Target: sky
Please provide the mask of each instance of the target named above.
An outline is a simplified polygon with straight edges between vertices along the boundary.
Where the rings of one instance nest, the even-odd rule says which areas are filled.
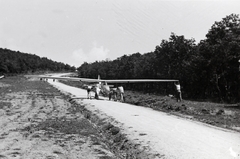
[[[240,14],[240,0],[204,0],[200,1],[194,0],[115,0],[0,0],[0,48],[6,48],[8,49],[37,55],[41,57],[46,57],[54,61],[66,63],[72,66],[78,67],[85,62],[91,63],[92,62],[106,60],[113,60],[124,55],[129,55],[135,53],[147,53],[155,50],[155,47],[160,44],[162,40],[168,40],[171,34],[174,33],[179,36],[183,34],[186,39],[195,39],[196,43],[206,38],[205,36],[215,21],[220,21],[225,17],[233,13]]]

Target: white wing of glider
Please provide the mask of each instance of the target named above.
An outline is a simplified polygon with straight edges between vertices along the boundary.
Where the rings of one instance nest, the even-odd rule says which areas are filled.
[[[179,80],[171,79],[124,79],[110,80],[106,80],[98,78],[99,79],[82,78],[66,77],[57,77],[53,76],[39,75],[26,75],[27,78],[43,78],[52,79],[63,80],[74,81],[78,81],[94,83],[104,82],[109,83],[132,83],[149,82],[174,82]]]
[[[174,82],[179,80],[169,79],[127,79],[111,80],[104,80],[102,79],[97,81],[101,82],[114,83],[133,83],[148,82]]]
[[[53,76],[39,75],[27,75],[24,77],[31,78],[37,78],[52,79],[62,80],[75,81],[79,81],[94,82],[98,82],[98,80],[96,79],[82,78],[67,77],[57,77]]]

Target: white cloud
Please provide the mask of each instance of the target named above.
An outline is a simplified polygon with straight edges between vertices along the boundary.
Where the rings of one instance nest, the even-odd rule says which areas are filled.
[[[109,50],[103,47],[104,46],[97,47],[95,44],[94,47],[88,52],[84,52],[82,48],[76,50],[72,52],[72,54],[71,58],[75,61],[76,65],[76,67],[77,67],[84,63],[85,62],[91,63],[92,62],[104,60],[110,57],[108,57]]]

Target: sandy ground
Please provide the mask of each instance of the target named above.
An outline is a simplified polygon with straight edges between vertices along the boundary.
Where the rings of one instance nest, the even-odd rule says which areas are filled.
[[[150,153],[160,155],[156,158],[179,159],[188,159],[197,158],[201,159],[205,158],[207,159],[211,158],[222,159],[240,158],[240,134],[237,132],[211,126],[202,123],[189,120],[153,110],[152,109],[111,101],[107,101],[107,99],[102,98],[102,100],[90,100],[86,99],[86,90],[64,85],[64,84],[57,82],[53,82],[49,80],[49,83],[53,85],[62,91],[71,95],[79,104],[83,104],[88,109],[95,113],[102,118],[107,119],[122,129],[120,130],[126,134],[127,134],[128,138],[138,143]]]
[[[108,149],[104,144],[98,142],[101,138],[96,129],[87,121],[81,113],[74,113],[71,109],[71,104],[64,99],[61,93],[44,82],[37,83],[29,80],[27,84],[22,81],[16,81],[12,80],[16,84],[21,84],[21,86],[13,87],[13,85],[2,82],[3,80],[0,81],[0,96],[1,94],[0,103],[0,158],[5,159],[74,159],[115,158],[113,154]]]

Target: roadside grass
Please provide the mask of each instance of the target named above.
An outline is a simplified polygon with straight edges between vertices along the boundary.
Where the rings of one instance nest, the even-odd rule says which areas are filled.
[[[9,108],[13,105],[9,102],[6,102],[0,101],[0,109],[4,109]]]
[[[7,77],[0,80],[0,83],[4,83],[3,84],[8,86],[4,87],[0,87],[0,94],[4,94],[14,92],[27,92],[27,90],[30,94],[32,91],[36,92],[36,91],[44,93],[52,93],[56,91],[57,90],[52,90],[53,86],[49,85],[48,83],[35,80],[31,81],[32,80],[26,80],[26,78],[21,75],[17,75],[15,76],[7,76]],[[37,83],[40,82],[41,82],[41,84]]]
[[[47,120],[40,123],[37,127],[37,129],[49,131],[52,129],[53,129],[57,132],[60,132],[66,134],[80,134],[85,136],[96,135],[98,131],[94,128],[92,126],[90,122],[84,118],[80,119],[72,119],[59,118],[55,119],[47,119]]]
[[[193,120],[194,120],[224,128],[235,130],[240,132],[240,108],[239,104],[230,105],[223,103],[217,103],[206,101],[199,101],[187,100],[183,99],[183,101],[179,102],[176,101],[176,98],[168,96],[146,93],[135,91],[125,90],[125,102],[127,103],[151,108],[155,110],[161,111],[179,116]],[[82,88],[82,84],[78,82],[72,81],[59,81],[68,85],[80,88]]]

